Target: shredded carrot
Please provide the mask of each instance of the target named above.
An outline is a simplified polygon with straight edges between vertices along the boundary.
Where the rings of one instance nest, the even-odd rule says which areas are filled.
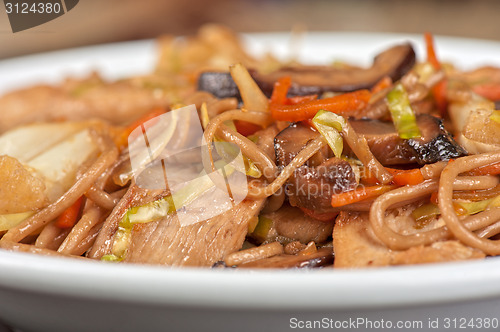
[[[368,199],[374,198],[379,196],[387,192],[396,188],[396,186],[392,185],[377,185],[373,186],[369,186],[367,187],[363,186],[350,191],[345,192],[338,194],[333,194],[331,203],[332,207],[341,207],[346,205],[356,203]]]
[[[436,205],[438,205],[438,192],[436,191],[437,192],[433,192],[430,197],[430,202]]]
[[[389,76],[385,76],[381,79],[372,87],[371,92],[374,94],[384,90],[388,88],[393,84],[392,80]]]
[[[472,89],[474,92],[488,99],[493,101],[497,101],[500,100],[500,83],[483,83],[485,84],[481,84],[473,86]]]
[[[280,104],[282,105],[286,103],[288,91],[291,85],[291,78],[288,76],[286,76],[281,78],[276,82],[275,82],[273,90],[271,97],[271,103]]]
[[[426,44],[427,56],[427,61],[432,64],[433,67],[437,70],[441,69],[441,64],[438,59],[436,55],[434,44],[434,40],[433,35],[429,32],[425,32],[424,36]]]
[[[126,127],[116,142],[119,147],[125,147],[128,143],[128,139],[130,135],[134,130],[135,129],[140,126],[146,122],[155,118],[165,113],[165,109],[161,108],[155,108],[153,110]]]
[[[317,99],[318,96],[316,95],[305,95],[303,96],[298,96],[287,98],[285,104],[289,105],[293,105],[300,104],[311,101]]]
[[[447,80],[442,80],[433,87],[432,88],[432,93],[434,97],[437,106],[440,111],[442,117],[444,118],[447,112],[448,103],[447,94]]]
[[[393,183],[399,186],[410,185],[416,185],[423,182],[424,178],[420,170],[421,169],[400,170],[398,169],[386,168],[393,176]]]
[[[367,167],[363,167],[361,173],[361,181],[363,184],[372,185],[380,184],[380,183],[373,173]]]
[[[441,117],[445,117],[447,110],[448,103],[447,96],[447,84],[446,80],[442,80],[442,81],[438,83],[432,88],[432,92],[437,106],[441,113]],[[442,66],[436,55],[434,44],[434,39],[431,33],[427,32],[424,35],[426,44],[427,54],[427,61],[437,70],[442,69]]]
[[[256,124],[254,124],[250,122],[239,120],[235,120],[234,123],[237,131],[244,136],[248,136],[253,134],[259,130],[263,128],[262,127]]]
[[[321,109],[339,114],[345,116],[349,116],[367,106],[371,96],[371,93],[367,90],[359,90],[350,93],[346,93],[329,98],[314,100],[304,103],[296,105],[280,105],[271,103],[270,108],[272,117],[276,120],[296,122],[312,118]]]
[[[484,166],[475,169],[468,172],[468,174],[473,176],[486,175],[499,175],[500,173],[500,163],[496,163]]]
[[[78,199],[59,216],[55,223],[56,226],[60,228],[69,228],[73,227],[76,223],[80,212],[83,200],[83,196]]]
[[[410,185],[415,185],[421,183],[425,180],[419,168],[415,169],[403,170],[390,168],[386,167],[386,170],[393,175],[393,179],[392,183],[399,186]],[[381,184],[372,173],[367,168],[363,168],[363,172],[361,174],[361,181],[365,184],[370,185]]]
[[[338,214],[338,212],[322,213],[318,213],[312,210],[310,210],[306,208],[300,207],[304,214],[312,218],[317,220],[326,222],[333,221],[336,217]]]

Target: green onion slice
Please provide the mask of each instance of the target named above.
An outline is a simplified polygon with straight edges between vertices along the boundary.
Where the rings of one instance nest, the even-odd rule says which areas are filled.
[[[395,127],[398,132],[400,138],[407,139],[421,137],[421,134],[416,122],[416,117],[410,105],[410,102],[405,88],[401,83],[397,83],[387,96],[387,102]]]
[[[341,116],[331,112],[323,110],[319,110],[316,114],[312,120],[314,126],[326,140],[328,144],[334,153],[336,157],[340,158],[343,150],[343,141],[342,137],[340,133],[346,125],[346,120]]]

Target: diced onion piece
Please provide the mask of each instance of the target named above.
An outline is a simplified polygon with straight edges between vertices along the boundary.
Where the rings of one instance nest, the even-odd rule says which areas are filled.
[[[393,89],[387,94],[387,102],[395,127],[399,134],[400,138],[407,139],[416,138],[422,136],[416,122],[416,117],[411,107],[407,92],[401,83],[397,83]]]
[[[323,110],[319,110],[316,114],[312,121],[314,126],[323,136],[334,153],[336,157],[340,158],[343,150],[343,140],[340,134],[344,127],[346,122],[344,118],[334,113]]]

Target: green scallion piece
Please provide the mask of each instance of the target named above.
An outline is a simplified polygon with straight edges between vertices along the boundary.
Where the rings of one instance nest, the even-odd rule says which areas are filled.
[[[400,138],[407,139],[421,137],[421,134],[416,122],[416,118],[410,104],[407,91],[401,83],[397,83],[387,96],[387,102],[393,122]]]
[[[336,157],[340,158],[343,150],[343,139],[340,133],[343,129],[346,123],[346,121],[343,117],[331,112],[323,110],[319,110],[316,114],[312,120],[314,126],[326,140],[328,144],[334,153]]]

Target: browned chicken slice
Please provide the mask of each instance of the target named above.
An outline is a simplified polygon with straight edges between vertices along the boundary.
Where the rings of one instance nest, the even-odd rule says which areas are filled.
[[[436,242],[429,246],[422,246],[414,247],[404,251],[394,251],[389,249],[376,237],[371,229],[367,213],[357,213],[341,212],[337,218],[333,233],[333,241],[335,257],[334,267],[345,268],[380,266],[409,264],[430,263],[484,258],[485,254],[481,251],[466,246],[457,241],[450,241]],[[414,232],[418,230],[408,228],[409,222],[400,216],[396,217],[392,215],[387,217],[387,221],[394,229],[399,228],[400,233],[407,232]]]
[[[134,225],[130,243],[124,261],[137,263],[158,264],[174,266],[210,266],[221,260],[228,254],[241,248],[248,230],[248,224],[253,217],[258,214],[263,205],[264,200],[255,201],[245,200],[229,209],[219,202],[217,195],[209,191],[200,198],[202,207],[213,203],[220,207],[222,213],[206,220],[186,225],[181,223],[179,217],[185,212],[181,210],[174,214],[170,214],[158,220]],[[132,187],[133,194],[126,195],[122,200],[126,204],[119,204],[119,211],[114,211],[108,219],[103,229],[103,234],[107,234],[108,239],[98,239],[98,245],[102,243],[101,249],[97,248],[90,254],[97,258],[110,253],[114,235],[109,230],[117,229],[118,224],[128,208],[141,205],[162,197],[154,193],[148,193],[144,190]]]
[[[104,119],[114,124],[126,124],[131,123],[156,107],[167,107],[169,98],[162,94],[158,94],[155,89],[138,87],[128,82],[119,82],[110,84],[98,83],[87,83],[84,81],[79,85],[69,89],[65,86],[58,87],[46,85],[41,85],[12,92],[0,97],[0,133],[23,124],[45,121],[74,120],[86,120],[92,118]]]

